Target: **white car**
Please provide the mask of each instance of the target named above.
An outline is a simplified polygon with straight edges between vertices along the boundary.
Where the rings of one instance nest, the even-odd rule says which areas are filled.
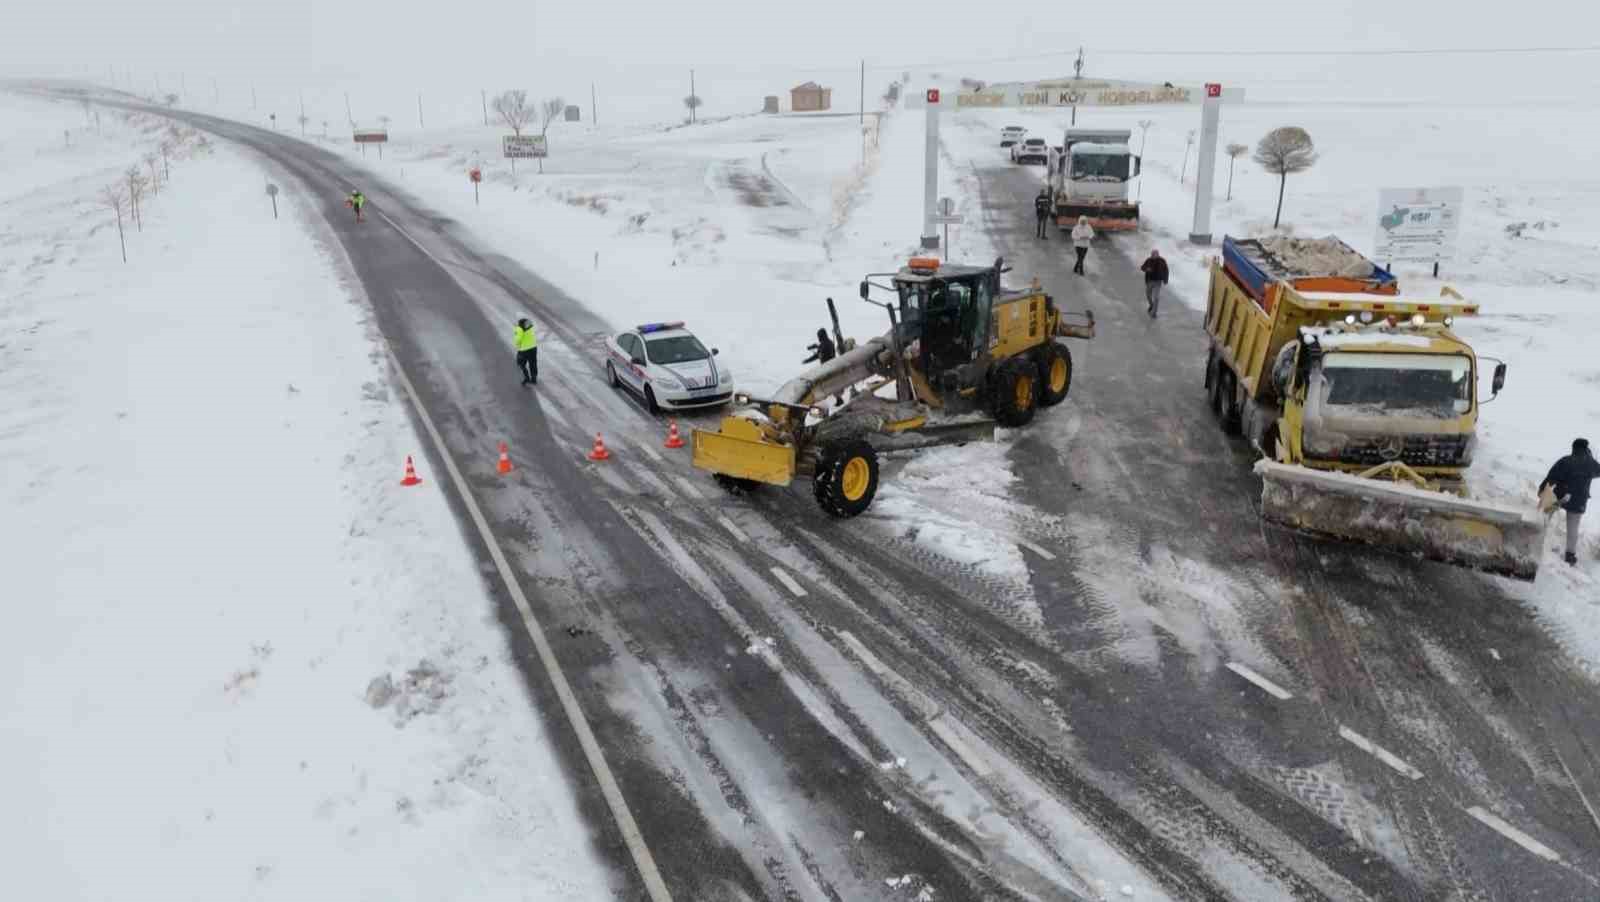
[[[1000,147],[1009,147],[1018,143],[1026,136],[1027,131],[1025,128],[1017,126],[1009,126],[1003,128],[1001,132]]]
[[[625,388],[640,397],[652,413],[669,410],[709,407],[727,403],[733,395],[732,371],[717,362],[718,349],[708,349],[679,322],[643,324],[607,339],[606,373],[612,386]]]
[[[1025,163],[1031,160],[1036,160],[1041,163],[1048,163],[1050,150],[1045,139],[1037,137],[1031,137],[1011,146],[1010,150],[1012,162],[1017,163]]]

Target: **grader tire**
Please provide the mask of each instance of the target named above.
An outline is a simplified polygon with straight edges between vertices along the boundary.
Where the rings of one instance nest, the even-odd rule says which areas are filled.
[[[1052,341],[1043,346],[1037,360],[1039,390],[1038,405],[1042,407],[1050,407],[1061,403],[1068,395],[1071,385],[1073,363],[1069,349],[1056,342]]]
[[[1028,357],[1016,357],[997,365],[991,378],[990,392],[993,415],[999,424],[1008,428],[1017,428],[1027,425],[1034,417],[1039,401],[1039,382],[1035,366]]]
[[[879,466],[876,451],[866,441],[859,439],[848,439],[828,444],[820,449],[812,485],[815,498],[822,509],[833,517],[848,518],[859,515],[869,507],[875,495],[879,478]]]

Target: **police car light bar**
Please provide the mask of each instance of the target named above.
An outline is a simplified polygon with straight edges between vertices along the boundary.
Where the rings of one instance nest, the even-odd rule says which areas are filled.
[[[654,323],[644,324],[637,326],[637,331],[641,333],[649,333],[683,328],[685,324],[682,320],[677,322]]]

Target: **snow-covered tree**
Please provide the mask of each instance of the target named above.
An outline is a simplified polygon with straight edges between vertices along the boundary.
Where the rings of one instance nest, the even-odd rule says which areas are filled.
[[[546,135],[552,122],[565,111],[566,103],[561,97],[554,97],[543,101],[541,105],[542,122],[541,135]]]
[[[1287,175],[1309,169],[1318,159],[1312,138],[1303,128],[1290,126],[1275,129],[1260,139],[1252,158],[1268,172],[1280,176],[1280,189],[1273,227],[1278,227],[1280,221]]]
[[[102,188],[98,196],[100,203],[113,211],[115,215],[123,261],[127,262],[125,238],[123,230],[122,212],[127,202],[126,187],[119,181],[110,184]]]
[[[1231,190],[1234,173],[1234,166],[1238,158],[1247,152],[1250,149],[1246,145],[1238,143],[1231,143],[1225,146],[1225,152],[1230,159],[1229,174],[1229,179],[1226,200],[1231,200]]]
[[[521,130],[534,120],[535,111],[527,105],[527,90],[519,89],[503,91],[492,100],[491,107],[505,125],[513,130],[514,135],[520,136]]]

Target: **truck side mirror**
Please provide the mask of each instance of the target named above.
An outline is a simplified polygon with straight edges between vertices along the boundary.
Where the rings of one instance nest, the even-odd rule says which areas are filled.
[[[870,288],[868,281],[863,280],[860,283],[859,289],[860,297],[864,300],[869,300]]]
[[[1503,388],[1506,380],[1507,370],[1507,364],[1503,362],[1498,363],[1494,371],[1492,383],[1492,395],[1498,395]]]

